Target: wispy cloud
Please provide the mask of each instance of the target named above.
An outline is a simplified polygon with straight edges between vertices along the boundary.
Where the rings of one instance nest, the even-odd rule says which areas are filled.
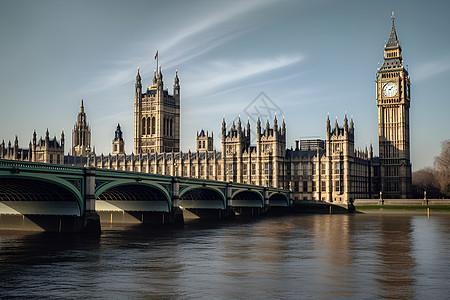
[[[187,61],[204,54],[246,33],[252,28],[252,22],[260,22],[260,19],[250,18],[249,14],[275,3],[275,0],[254,0],[238,2],[218,8],[214,6],[204,8],[204,13],[197,16],[197,21],[188,26],[183,27],[184,24],[180,24],[171,32],[165,32],[166,38],[162,37],[154,37],[151,42],[139,44],[139,47],[147,52],[155,47],[155,40],[157,40],[158,49],[164,58],[164,68],[170,68],[180,65]],[[89,85],[83,88],[83,92],[100,92],[125,83],[130,82],[130,72],[136,72],[135,69],[138,65],[148,70],[154,70],[154,61],[152,57],[148,55],[144,60],[141,54],[134,57],[130,57],[127,61],[116,62],[115,66],[111,67],[106,74],[98,74],[94,76]]]
[[[442,73],[450,71],[450,57],[446,57],[444,58],[438,59],[426,62],[418,66],[414,71],[415,80],[418,81],[426,80],[427,79]]]
[[[216,90],[238,81],[242,82],[252,77],[255,77],[261,74],[279,69],[299,63],[304,57],[298,53],[293,55],[281,55],[274,58],[251,59],[241,60],[225,60],[213,61],[208,64],[208,67],[198,70],[196,77],[193,80],[190,88],[195,91],[201,90],[203,92],[208,92]]]

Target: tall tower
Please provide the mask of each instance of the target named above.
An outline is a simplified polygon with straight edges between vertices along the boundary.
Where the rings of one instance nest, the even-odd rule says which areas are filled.
[[[178,152],[180,148],[180,85],[177,71],[174,80],[173,91],[173,95],[169,95],[168,89],[164,89],[163,78],[160,67],[159,72],[155,71],[151,86],[143,93],[141,79],[138,68],[135,86],[135,117],[134,154],[145,153]]]
[[[384,48],[384,61],[380,69],[378,69],[376,83],[376,96],[378,109],[379,141],[379,152],[381,167],[381,189],[385,198],[407,198],[411,193],[411,175],[410,152],[409,116],[410,98],[410,79],[407,70],[403,67],[402,50],[399,44],[394,24],[394,13],[392,13],[392,23],[391,32],[387,43]]]
[[[91,139],[91,135],[90,128],[87,122],[86,115],[84,108],[83,98],[81,102],[80,112],[78,113],[77,120],[72,133],[72,156],[83,156],[89,154],[91,149],[90,146]]]

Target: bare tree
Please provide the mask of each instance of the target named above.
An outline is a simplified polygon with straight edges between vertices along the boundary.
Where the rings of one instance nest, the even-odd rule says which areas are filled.
[[[412,183],[415,188],[415,197],[423,197],[425,190],[428,198],[438,198],[442,196],[440,192],[440,186],[436,178],[437,176],[437,171],[429,167],[413,172],[412,177]]]
[[[439,183],[441,192],[446,195],[450,197],[450,139],[442,142],[442,147],[440,156],[435,157],[434,165],[436,170],[436,178]]]

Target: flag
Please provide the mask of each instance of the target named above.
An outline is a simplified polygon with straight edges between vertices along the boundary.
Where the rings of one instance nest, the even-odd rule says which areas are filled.
[[[155,61],[157,59],[158,55],[158,50],[155,55]]]

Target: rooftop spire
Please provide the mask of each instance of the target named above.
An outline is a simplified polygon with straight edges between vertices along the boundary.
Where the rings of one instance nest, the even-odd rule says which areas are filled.
[[[391,18],[392,22],[391,32],[387,43],[385,47],[387,48],[390,47],[398,47],[399,45],[398,39],[397,37],[394,23],[395,17],[394,11],[393,10]]]

